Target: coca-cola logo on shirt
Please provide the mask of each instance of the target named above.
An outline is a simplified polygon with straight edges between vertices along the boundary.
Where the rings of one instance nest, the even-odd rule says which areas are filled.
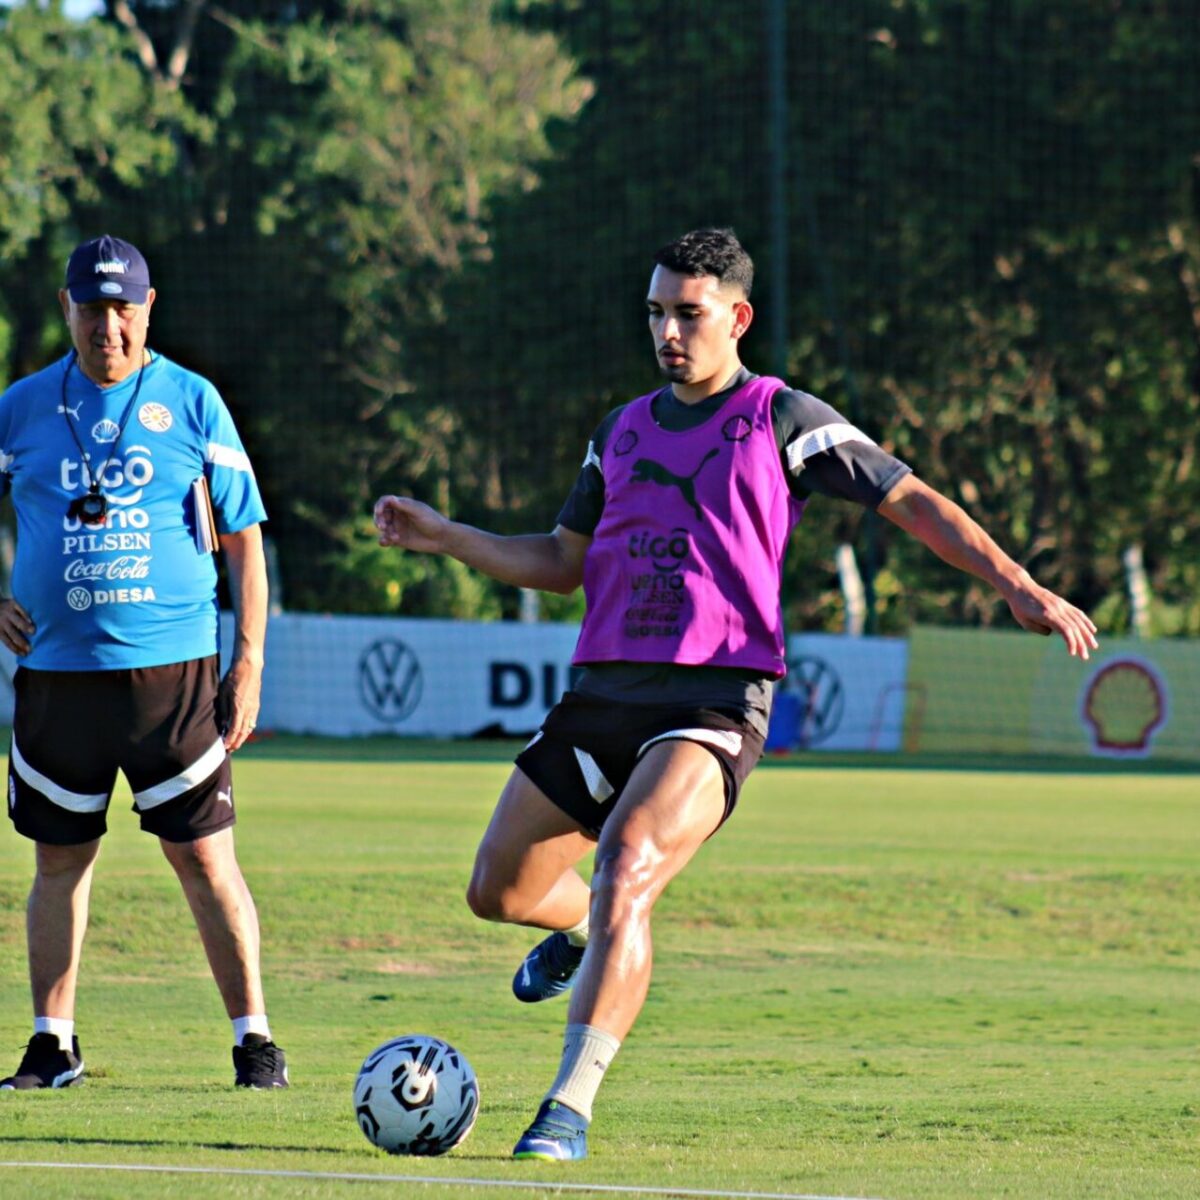
[[[152,559],[151,555],[124,555],[109,561],[89,562],[81,558],[74,559],[66,568],[64,574],[65,581],[72,583],[83,581],[143,579],[148,576]]]

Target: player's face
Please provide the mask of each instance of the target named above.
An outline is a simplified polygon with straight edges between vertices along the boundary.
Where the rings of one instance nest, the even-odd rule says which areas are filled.
[[[722,287],[714,276],[690,277],[658,265],[652,276],[647,297],[649,324],[661,372],[670,380],[677,398],[690,403],[719,391],[740,366],[737,343],[748,327],[753,314],[750,304],[737,287]]]
[[[155,297],[154,289],[150,289],[145,303],[140,305],[113,299],[106,299],[76,303],[63,288],[58,294],[82,371],[102,388],[120,382],[142,365],[150,310]]]

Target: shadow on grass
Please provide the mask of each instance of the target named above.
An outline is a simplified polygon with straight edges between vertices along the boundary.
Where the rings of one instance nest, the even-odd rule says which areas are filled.
[[[760,766],[826,770],[835,769],[875,769],[1109,775],[1161,775],[1200,774],[1200,763],[1165,759],[1114,759],[1074,755],[1031,755],[803,751],[764,755]],[[358,738],[332,738],[269,733],[238,752],[239,757],[289,761],[310,760],[415,763],[450,763],[487,762],[510,764],[529,739],[438,739],[383,735]]]
[[[1108,758],[1074,755],[1009,755],[996,753],[862,752],[815,750],[764,754],[760,764],[762,768],[945,771],[1107,775],[1200,775],[1200,762],[1152,758]],[[527,742],[529,737],[497,738],[420,738],[389,734],[343,738],[264,732],[236,752],[236,761],[326,761],[392,763],[491,763],[509,765]],[[0,744],[8,741],[5,728],[0,726]]]
[[[1075,755],[1015,755],[972,753],[933,753],[821,752],[765,754],[759,766],[778,766],[807,769],[873,769],[931,771],[960,771],[1055,774],[1116,775],[1179,775],[1200,774],[1200,763],[1165,759],[1113,759]]]
[[[511,763],[529,739],[437,739],[384,735],[344,738],[267,733],[237,751],[237,758],[293,761],[320,760],[369,762],[442,763],[477,762]]]
[[[367,1149],[350,1150],[343,1146],[306,1145],[302,1146],[255,1143],[245,1143],[137,1138],[0,1135],[0,1147],[7,1145],[52,1146],[59,1151],[70,1146],[120,1147],[146,1149],[158,1148],[185,1151],[222,1151],[337,1155],[358,1159],[365,1155],[369,1161],[382,1165],[406,1163],[415,1165],[429,1161],[427,1157],[384,1154]],[[454,1161],[480,1163],[514,1163],[510,1154],[474,1153],[460,1146],[455,1148],[452,1157]],[[442,1162],[448,1161],[451,1155],[435,1156]],[[153,1164],[147,1164],[147,1169],[153,1169]]]
[[[14,1135],[0,1135],[0,1146],[24,1144],[29,1145],[43,1144],[61,1149],[66,1146],[96,1146],[160,1148],[187,1150],[242,1151],[265,1152],[316,1153],[344,1155],[350,1153],[345,1147],[310,1145],[300,1146],[222,1141],[199,1142],[185,1139],[164,1139],[97,1137]]]

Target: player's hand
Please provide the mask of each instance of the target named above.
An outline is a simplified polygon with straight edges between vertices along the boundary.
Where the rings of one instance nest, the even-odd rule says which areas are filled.
[[[226,751],[231,753],[243,745],[255,728],[260,708],[261,696],[262,667],[245,660],[234,660],[220,685],[216,703],[216,714]]]
[[[31,646],[28,639],[34,634],[36,627],[20,604],[13,598],[0,599],[0,642],[21,657],[29,653]]]
[[[431,553],[443,552],[446,538],[452,522],[425,504],[410,498],[389,495],[379,498],[374,507],[374,522],[379,533],[379,543],[384,546],[394,546],[416,551]]]
[[[1056,633],[1062,637],[1071,655],[1087,660],[1090,650],[1097,650],[1096,626],[1086,614],[1059,596],[1030,580],[1004,595],[1015,619],[1022,628],[1046,636]]]

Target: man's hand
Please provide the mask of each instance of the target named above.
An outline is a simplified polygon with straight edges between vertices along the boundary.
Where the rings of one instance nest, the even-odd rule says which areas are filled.
[[[29,638],[34,634],[36,627],[24,609],[15,599],[7,598],[0,601],[0,641],[17,655],[22,656],[28,654],[31,648]]]
[[[444,554],[505,584],[566,594],[575,590],[582,580],[583,562],[592,538],[557,525],[552,533],[508,536],[496,535],[449,519],[427,505],[410,498],[387,495],[376,501],[373,514],[380,545],[427,553]]]
[[[242,746],[255,728],[260,707],[262,674],[262,666],[243,660],[235,660],[220,685],[216,703],[216,716],[227,752],[232,752]]]
[[[446,546],[446,536],[453,523],[427,505],[410,498],[389,495],[379,498],[374,507],[374,522],[379,533],[379,541],[382,546],[391,546],[429,553],[444,553]]]
[[[1024,579],[1002,593],[1015,619],[1022,628],[1046,636],[1056,633],[1062,636],[1070,654],[1086,660],[1089,656],[1089,650],[1097,650],[1096,627],[1087,614],[1048,589],[1038,584],[1026,574]]]
[[[1091,649],[1097,649],[1096,626],[1084,612],[1042,586],[1004,552],[970,516],[955,503],[911,474],[896,483],[877,511],[922,542],[946,562],[991,584],[1002,594],[1021,628],[1044,635],[1061,634],[1070,654],[1086,660]]]

